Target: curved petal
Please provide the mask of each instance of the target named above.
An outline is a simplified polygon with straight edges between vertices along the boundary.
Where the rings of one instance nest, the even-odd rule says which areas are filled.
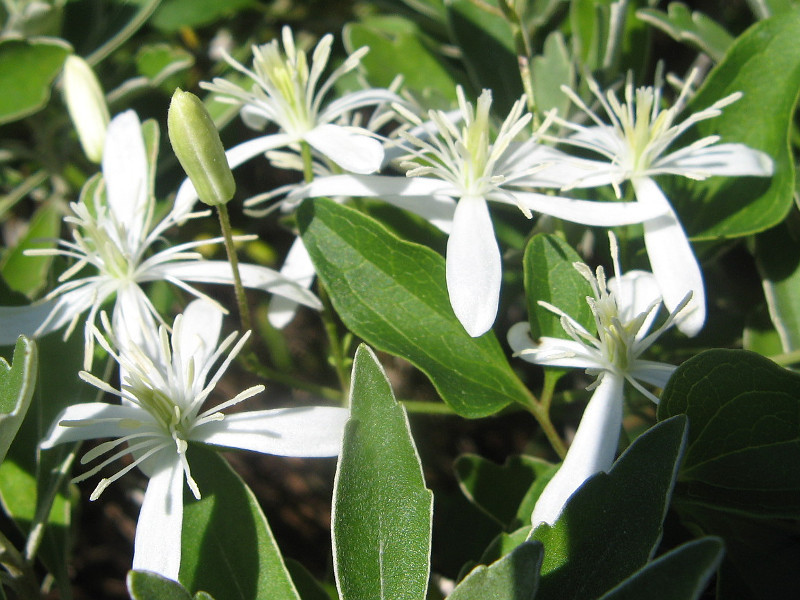
[[[199,282],[219,284],[233,284],[233,274],[230,264],[225,261],[212,261],[200,260],[196,261],[175,262],[158,264],[151,268],[141,277],[141,281],[149,281],[163,279],[170,277],[183,281]],[[314,309],[318,310],[322,308],[321,301],[311,292],[303,288],[272,269],[258,265],[240,264],[239,269],[243,285],[247,287],[281,295]]]
[[[585,225],[609,227],[641,223],[659,216],[667,209],[663,207],[637,202],[613,202],[580,200],[527,192],[513,192],[513,196],[517,201],[533,211],[559,218],[568,221]],[[510,201],[492,197],[491,199],[510,203]]]
[[[652,308],[654,303],[659,303],[662,297],[660,289],[654,275],[648,271],[634,270],[626,273],[621,277],[614,277],[608,280],[607,287],[616,296],[619,317],[624,322],[628,322]],[[647,333],[657,315],[658,311],[653,308],[636,334],[636,339],[642,339]]]
[[[605,368],[598,351],[577,341],[550,337],[541,337],[538,341],[534,341],[530,334],[530,328],[528,322],[521,322],[512,326],[507,333],[507,341],[516,356],[528,362],[545,366],[554,366],[572,368],[592,369]]]
[[[455,210],[453,228],[448,240],[446,262],[446,278],[451,305],[457,317],[471,337],[481,336],[491,328],[496,318],[501,284],[501,258],[487,204],[483,198],[467,196],[459,200]]]
[[[72,405],[63,410],[55,420],[48,434],[39,445],[46,449],[62,443],[101,438],[118,438],[134,433],[134,423],[148,424],[153,423],[152,417],[141,408],[123,405],[113,405],[105,403],[93,402]],[[84,423],[69,425],[64,425],[65,422],[80,422]]]
[[[675,152],[656,162],[653,168],[663,171],[673,172],[679,174],[686,171],[693,173],[700,172],[706,175],[729,176],[769,176],[773,174],[774,166],[771,157],[765,153],[751,148],[743,144],[735,143],[728,143],[699,148],[686,148]]]
[[[605,472],[612,466],[618,444],[622,424],[623,390],[624,379],[611,373],[606,373],[594,393],[588,404],[567,454],[559,470],[547,485],[537,501],[532,514],[531,521],[534,527],[542,523],[552,524],[556,521],[570,497],[588,478],[599,472]]]
[[[350,128],[329,124],[317,126],[302,137],[315,149],[329,158],[345,170],[351,172],[359,174],[368,174],[377,171],[382,164],[384,153],[382,144],[377,140],[363,133],[359,133],[359,128]]]
[[[149,300],[142,289],[133,282],[118,290],[113,312],[112,321],[115,335],[120,343],[120,352],[131,345],[146,349],[154,356],[160,343],[157,334],[157,324],[153,314],[154,309]]]
[[[216,352],[222,327],[223,313],[215,306],[208,302],[201,300],[194,300],[185,308],[179,327],[173,328],[172,343],[175,350],[173,354],[173,360],[179,356],[186,361],[194,357],[195,368],[199,369],[206,364],[212,355]]]
[[[665,387],[671,376],[677,368],[676,366],[661,362],[642,360],[636,360],[629,371],[629,375],[634,378],[663,389]]]
[[[8,345],[15,344],[20,334],[32,338],[46,321],[57,305],[57,299],[53,299],[22,306],[0,306],[0,345]],[[61,327],[63,323],[55,323]],[[39,334],[48,333],[43,331]]]
[[[664,211],[663,216],[644,222],[644,238],[652,271],[657,281],[663,297],[665,305],[670,312],[674,311],[683,300],[688,292],[692,292],[692,297],[676,321],[677,328],[688,336],[694,336],[702,329],[706,316],[706,305],[703,279],[699,265],[683,228],[663,193],[654,181],[648,178],[632,180],[637,198],[641,203],[657,207]]]
[[[295,282],[300,286],[306,289],[310,288],[316,274],[314,266],[301,238],[297,237],[290,248],[285,259],[280,272],[284,277]],[[268,309],[268,318],[273,327],[281,329],[287,325],[295,316],[298,304],[292,300],[276,294],[270,301]]]
[[[352,112],[361,108],[394,102],[403,103],[403,99],[395,93],[383,88],[371,88],[369,89],[359,90],[345,94],[342,97],[332,101],[326,107],[318,116],[319,122],[330,122],[336,119],[343,114]]]
[[[134,546],[133,569],[154,572],[177,582],[180,568],[181,550],[181,536],[183,509],[183,485],[184,471],[176,453],[165,453],[165,458],[150,477],[137,523]]]
[[[149,189],[148,162],[139,119],[134,111],[128,110],[118,115],[109,122],[102,161],[102,170],[106,186],[108,206],[119,224],[123,224],[128,232],[128,240],[132,248],[136,247],[135,242],[141,238],[148,210]]]
[[[287,196],[287,200],[296,202],[302,199],[310,197],[335,196],[366,197],[401,196],[432,196],[437,194],[450,195],[457,194],[450,183],[437,179],[420,177],[403,177],[372,175],[336,175],[317,178],[310,183],[295,190]]]
[[[210,422],[195,429],[192,433],[192,439],[214,445],[243,449],[283,456],[308,457],[323,457],[336,456],[340,451],[345,424],[349,416],[349,411],[343,408],[329,407],[303,407],[238,413],[225,416],[224,420]]]
[[[397,196],[383,195],[381,200],[420,216],[445,233],[451,233],[456,204],[456,200],[447,195],[421,196]]]

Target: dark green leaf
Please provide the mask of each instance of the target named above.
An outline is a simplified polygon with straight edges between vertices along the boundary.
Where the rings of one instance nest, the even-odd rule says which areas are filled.
[[[288,557],[285,562],[292,579],[301,599],[302,600],[331,600],[329,595],[319,582],[314,577],[301,563]]]
[[[690,189],[668,194],[673,198],[687,197],[693,199],[684,205],[686,231],[700,239],[742,236],[762,231],[775,225],[784,219],[792,204],[795,187],[795,170],[788,142],[800,81],[800,45],[796,42],[800,34],[800,9],[758,23],[739,37],[721,62],[710,74],[688,108],[686,113],[707,107],[717,100],[738,91],[744,94],[738,101],[724,108],[722,116],[698,123],[697,132],[700,136],[719,135],[724,143],[738,142],[765,152],[774,159],[774,174],[771,179],[761,177],[739,178],[712,177],[703,182],[683,183]]]
[[[649,600],[697,600],[706,588],[710,579],[717,569],[724,553],[724,544],[717,538],[708,537],[689,542],[661,556],[649,563],[639,571],[600,598],[600,600],[640,600],[645,597]]]
[[[716,62],[720,62],[728,48],[734,43],[734,38],[727,30],[712,19],[699,11],[691,11],[683,2],[670,2],[666,12],[651,8],[645,8],[637,11],[637,17],[650,24],[660,29],[677,41],[687,43],[698,50],[707,54]]]
[[[46,203],[39,208],[31,218],[28,229],[17,245],[4,256],[1,267],[3,276],[8,284],[13,290],[23,293],[31,299],[35,298],[47,283],[47,276],[53,256],[25,256],[24,251],[31,249],[53,248],[56,244],[59,236],[61,223],[61,208],[55,203]]]
[[[174,32],[183,27],[197,27],[211,24],[220,19],[234,15],[241,11],[256,6],[255,0],[227,0],[223,3],[216,0],[163,0],[151,20],[153,26],[165,32]]]
[[[570,245],[557,236],[548,234],[536,234],[529,242],[526,248],[524,258],[524,270],[526,294],[532,338],[537,339],[543,336],[561,338],[568,338],[560,322],[560,317],[538,303],[544,301],[562,310],[591,332],[595,329],[594,317],[586,300],[586,296],[593,296],[590,284],[573,266],[575,262],[581,262],[580,258]]]
[[[504,119],[514,102],[518,100],[523,93],[523,89],[511,27],[497,5],[497,0],[488,0],[479,4],[470,0],[452,0],[446,4],[448,23],[452,38],[463,52],[465,65],[472,81],[476,95],[483,89],[491,89],[493,96],[493,112]]]
[[[525,542],[489,566],[480,565],[473,570],[462,580],[448,597],[448,600],[488,600],[492,599],[515,600],[533,600],[536,593],[543,554],[542,544],[536,542]]]
[[[15,347],[13,360],[11,366],[0,356],[0,463],[4,461],[5,456],[22,423],[30,405],[35,386],[38,364],[37,348],[34,342],[24,337],[20,336]]]
[[[748,351],[716,349],[704,352],[683,363],[675,373],[664,391],[658,411],[660,420],[678,414],[687,414],[691,423],[688,447],[680,476],[682,499],[712,506],[719,510],[748,513],[757,516],[800,517],[800,376],[776,365],[764,357]]]
[[[491,542],[480,559],[479,563],[484,564],[490,564],[498,560],[512,551],[527,540],[530,535],[532,527],[529,525],[520,528],[510,533],[502,532]]]
[[[201,445],[191,445],[188,457],[192,472],[202,494],[201,500],[194,500],[186,489],[183,523],[180,581],[191,591],[206,590],[218,600],[251,600],[255,598],[268,598],[276,600],[300,600],[265,517],[253,493],[220,455]]]
[[[44,107],[50,96],[50,88],[51,84],[60,71],[64,61],[71,50],[70,46],[62,40],[54,38],[38,38],[25,40],[13,38],[0,39],[0,90],[4,90],[0,97],[0,125],[16,120],[33,113]]]
[[[375,221],[354,210],[325,199],[305,200],[296,213],[304,243],[311,256],[320,279],[330,295],[334,308],[351,331],[380,350],[403,357],[424,372],[431,380],[444,401],[461,415],[473,418],[492,414],[512,402],[527,403],[528,393],[511,369],[498,342],[491,332],[478,338],[470,337],[453,313],[446,289],[444,259],[430,249],[398,239]]]
[[[351,416],[346,427],[343,449],[338,463],[333,506],[333,530],[334,570],[342,600],[363,600],[367,598],[399,600],[424,600],[428,584],[433,496],[426,488],[418,455],[412,439],[405,410],[395,399],[385,373],[370,349],[362,344],[355,354],[350,400]]]
[[[553,527],[542,524],[534,530],[531,538],[543,542],[545,549],[540,586],[542,598],[594,599],[630,576],[646,564],[661,536],[662,524],[670,498],[685,440],[686,417],[675,417],[652,428],[637,439],[616,462],[608,474],[601,473],[589,479],[571,498]]]
[[[515,529],[524,524],[517,518],[520,505],[534,481],[551,470],[552,465],[538,458],[521,455],[510,456],[504,465],[500,466],[477,455],[460,455],[454,463],[455,475],[464,494],[475,504],[506,529]]]
[[[187,590],[178,583],[155,573],[143,571],[129,571],[127,577],[127,585],[128,591],[132,600],[191,600],[191,596]]]

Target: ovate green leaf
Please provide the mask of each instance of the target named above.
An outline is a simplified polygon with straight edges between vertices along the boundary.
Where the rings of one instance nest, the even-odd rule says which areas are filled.
[[[475,568],[460,582],[449,596],[447,600],[487,600],[495,598],[506,600],[533,600],[536,594],[543,551],[542,545],[537,542],[524,542],[512,551],[489,566],[480,565]]]
[[[363,345],[358,348],[354,361],[350,399],[352,415],[346,427],[343,449],[338,464],[334,494],[333,523],[334,571],[342,600],[424,600],[428,584],[433,496],[426,488],[419,459],[411,434],[405,410],[395,399],[385,373],[370,349]]]
[[[28,410],[35,386],[38,364],[37,360],[38,356],[35,343],[27,338],[20,336],[15,347],[13,361],[10,367],[4,358],[0,358],[0,463],[2,463],[11,444]]]
[[[687,43],[698,50],[707,54],[715,61],[719,62],[734,41],[734,37],[723,27],[706,15],[698,11],[691,11],[683,2],[670,2],[666,12],[651,8],[644,8],[637,11],[637,17],[660,29],[677,41]]]
[[[129,571],[127,578],[127,585],[128,591],[132,600],[191,600],[191,596],[187,590],[178,583],[155,573],[143,571]]]

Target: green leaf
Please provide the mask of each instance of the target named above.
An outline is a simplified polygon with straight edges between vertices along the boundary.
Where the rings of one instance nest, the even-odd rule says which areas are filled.
[[[253,493],[222,457],[207,447],[192,444],[189,449],[188,459],[202,495],[201,500],[196,500],[185,490],[180,581],[190,591],[206,590],[218,600],[250,600],[254,598],[267,598],[277,600],[300,600],[282,558],[267,521]]]
[[[638,438],[615,463],[609,473],[600,473],[589,479],[573,494],[553,527],[543,524],[534,530],[531,538],[543,542],[545,549],[539,596],[546,598],[594,599],[632,575],[647,562],[661,536],[662,524],[670,498],[685,440],[686,417],[675,417],[652,428]]]
[[[129,571],[127,577],[127,585],[128,591],[132,600],[191,600],[192,597],[186,589],[178,583],[155,573],[143,571]]]
[[[494,598],[508,600],[533,600],[537,590],[539,575],[543,554],[542,544],[536,542],[524,542],[510,553],[488,566],[481,565],[472,570],[456,587],[448,597],[448,600],[486,600]]]
[[[491,332],[478,338],[470,337],[453,313],[446,288],[444,258],[427,248],[400,240],[372,219],[327,199],[305,200],[296,213],[303,241],[338,314],[352,332],[380,350],[402,357],[412,363],[429,377],[444,401],[462,416],[474,418],[492,414],[512,402],[527,403],[528,392],[511,369],[499,344]]]
[[[756,24],[739,37],[720,63],[710,74],[688,108],[687,113],[705,108],[717,100],[740,90],[744,96],[724,109],[721,116],[697,124],[697,132],[699,136],[720,135],[723,143],[741,143],[769,154],[774,160],[774,174],[771,178],[757,177],[741,178],[712,177],[703,182],[683,182],[669,196],[674,199],[685,197],[692,200],[677,204],[688,232],[698,239],[713,239],[749,235],[772,227],[784,219],[792,204],[795,187],[795,170],[788,140],[792,125],[800,81],[800,10],[796,10]]]
[[[165,32],[175,32],[184,27],[198,27],[208,25],[223,18],[232,16],[246,9],[255,8],[258,4],[253,0],[227,0],[223,3],[216,0],[163,0],[150,21],[153,26]]]
[[[351,416],[346,427],[343,449],[337,466],[332,518],[334,569],[341,600],[363,600],[367,598],[398,600],[424,600],[428,584],[433,496],[425,486],[421,465],[411,434],[405,410],[395,399],[386,375],[374,354],[366,345],[360,345],[355,354],[350,398]]]
[[[20,335],[15,347],[13,360],[11,366],[0,356],[0,463],[2,463],[11,444],[21,425],[29,407],[35,386],[38,363],[37,347],[34,342]]]
[[[706,588],[709,580],[714,574],[724,554],[724,545],[719,538],[707,537],[689,542],[661,556],[649,563],[635,574],[601,597],[600,600],[639,600],[643,598],[650,600],[697,600]]]
[[[57,245],[61,223],[61,211],[56,203],[46,203],[39,207],[31,218],[28,229],[15,247],[4,256],[0,267],[3,277],[13,290],[23,293],[30,298],[35,298],[47,283],[47,276],[53,256],[25,256],[24,251],[32,249],[52,248]]]
[[[761,516],[800,518],[800,376],[778,366],[762,356],[748,351],[716,349],[704,352],[683,363],[674,374],[663,393],[658,410],[659,420],[678,414],[687,414],[691,424],[688,447],[680,476],[680,495],[683,502],[690,501],[722,510]]]
[[[586,296],[593,296],[590,284],[573,266],[575,262],[582,262],[579,256],[568,243],[559,237],[548,234],[538,234],[531,238],[526,248],[523,263],[528,311],[532,338],[536,339],[543,336],[561,338],[568,338],[560,322],[560,317],[538,303],[544,301],[562,310],[591,332],[595,329],[594,317],[586,300]]]
[[[533,57],[531,61],[531,83],[536,110],[541,114],[545,113],[552,109],[557,109],[559,115],[568,115],[571,101],[560,89],[563,84],[573,89],[575,85],[575,67],[561,31],[553,31],[545,40],[542,54]]]
[[[800,241],[795,233],[786,222],[756,237],[755,253],[758,269],[760,273],[771,320],[780,337],[783,352],[800,351]]]
[[[552,464],[537,458],[521,455],[510,456],[502,466],[476,455],[466,454],[458,457],[454,464],[455,474],[463,493],[480,509],[506,529],[510,530],[515,529],[524,524],[518,517],[519,508],[529,489],[536,479],[550,472]]]
[[[60,71],[67,56],[71,51],[71,46],[62,40],[54,38],[33,38],[25,40],[14,38],[0,39],[0,90],[4,90],[0,97],[0,125],[14,121],[36,112],[45,106],[50,96],[50,88],[51,84]]]
[[[301,563],[288,557],[285,562],[289,572],[301,599],[304,600],[331,600],[326,590]]]
[[[149,81],[151,86],[159,86],[166,82],[163,90],[171,95],[177,85],[171,85],[167,80],[179,72],[189,68],[194,64],[194,57],[182,48],[165,43],[146,45],[139,49],[136,55],[136,64],[138,72]]]
[[[502,557],[508,554],[523,543],[528,540],[531,533],[532,527],[529,524],[510,533],[502,532],[489,544],[478,562],[481,564],[490,564],[498,560]]]
[[[715,62],[719,62],[734,41],[734,37],[722,26],[706,15],[698,11],[691,11],[683,2],[670,2],[666,12],[657,9],[649,8],[639,9],[636,14],[638,18],[663,31],[679,42],[687,43],[696,49],[709,55]]]
[[[497,0],[488,0],[479,4],[471,0],[451,0],[446,4],[448,24],[452,38],[463,53],[463,59],[477,95],[483,88],[492,90],[493,100],[492,111],[503,119],[523,93],[523,89],[511,27],[497,6]]]
[[[366,71],[367,80],[375,87],[388,87],[397,75],[403,75],[403,88],[411,91],[431,108],[447,108],[456,101],[455,88],[457,82],[443,60],[432,48],[433,43],[427,40],[414,22],[398,16],[372,16],[359,23],[348,23],[343,30],[344,45],[350,53],[363,46],[370,47],[369,53],[361,59],[361,65]],[[386,65],[393,65],[387,70]]]

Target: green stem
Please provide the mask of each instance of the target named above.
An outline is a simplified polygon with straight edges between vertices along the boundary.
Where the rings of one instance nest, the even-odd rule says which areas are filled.
[[[783,366],[788,366],[794,364],[800,363],[800,350],[795,350],[790,352],[771,356],[768,358],[777,364]]]
[[[2,583],[12,588],[20,600],[41,600],[41,592],[32,566],[4,535],[0,531],[0,564],[5,568],[7,572]]]
[[[350,383],[348,370],[345,364],[345,357],[341,341],[338,332],[338,328],[333,316],[335,314],[324,286],[320,282],[319,287],[319,295],[323,305],[321,316],[331,351],[335,370],[342,391],[343,397],[345,400],[349,392]]]
[[[298,379],[282,371],[271,368],[263,365],[253,353],[248,353],[243,359],[247,370],[265,379],[280,383],[296,389],[301,389],[326,399],[339,401],[341,398],[341,394],[338,390]]]
[[[449,405],[439,402],[403,400],[402,400],[399,402],[404,406],[408,413],[418,414],[439,415],[458,415]]]
[[[539,424],[552,447],[559,457],[562,459],[566,456],[567,449],[566,445],[556,430],[549,416],[549,400],[546,407],[545,402],[538,400],[525,386],[521,386],[528,397],[528,402],[525,406]]]
[[[238,259],[234,245],[231,225],[229,215],[225,204],[218,204],[217,209],[227,255],[232,269],[233,274],[235,291],[243,332],[252,330],[251,325],[250,313],[240,275]]]
[[[313,160],[310,146],[305,142],[301,142],[301,155],[303,163],[303,170],[304,180],[307,184],[314,180],[313,167]]]
[[[150,0],[146,5],[142,6],[134,16],[120,31],[89,55],[86,59],[89,64],[96,65],[113,52],[116,48],[120,46],[138,30],[156,10],[161,0]]]

